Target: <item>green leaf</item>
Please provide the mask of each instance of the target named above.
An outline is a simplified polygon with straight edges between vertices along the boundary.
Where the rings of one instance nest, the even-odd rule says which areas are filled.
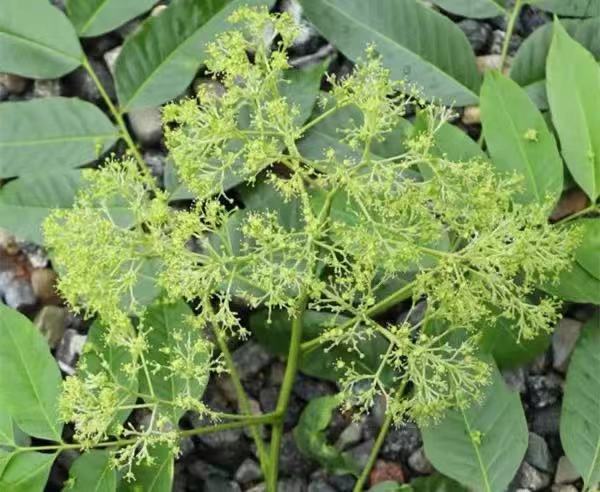
[[[0,407],[12,417],[22,430],[33,436],[50,440],[60,441],[62,428],[58,413],[58,401],[62,384],[60,372],[45,339],[35,326],[24,316],[0,303],[0,333],[2,340],[0,347],[0,362],[2,369],[2,378],[0,378]]]
[[[600,305],[600,280],[593,276],[574,260],[571,267],[562,271],[556,283],[548,283],[540,286],[541,289],[566,301],[581,303],[588,303]]]
[[[61,173],[42,175],[30,175],[11,181],[0,188],[0,227],[1,227],[22,238],[41,244],[43,244],[42,223],[53,209],[67,209],[72,207],[76,195],[81,185],[81,172],[76,170],[69,170]],[[114,221],[125,225],[131,220],[129,209],[115,205],[109,208]]]
[[[524,91],[514,82],[495,70],[486,73],[480,98],[483,133],[494,165],[501,173],[510,174],[517,172],[523,179],[523,189],[516,197],[524,203],[536,202],[543,205],[550,196],[554,204],[560,196],[563,188],[563,165],[554,137],[548,128],[542,115]]]
[[[193,0],[174,0],[169,7],[158,15],[148,18],[137,32],[126,41],[116,63],[115,71],[117,95],[124,111],[161,104],[181,94],[192,81],[203,61],[205,44],[213,39],[215,35],[229,27],[226,19],[233,11],[242,5],[262,5],[270,3],[263,0],[215,0],[208,2]]]
[[[482,402],[472,404],[469,408],[450,411],[439,423],[421,429],[426,454],[434,467],[442,473],[468,487],[478,491],[493,492],[504,492],[518,469],[525,454],[528,443],[527,425],[519,395],[508,390],[499,372],[495,369],[492,383],[486,390]]]
[[[358,476],[361,470],[357,463],[348,455],[327,442],[327,429],[330,423],[335,409],[340,405],[339,397],[330,395],[317,398],[310,401],[301,414],[297,425],[293,431],[295,442],[302,453],[315,460],[332,473],[351,473]]]
[[[55,172],[62,169],[76,167],[99,158],[118,139],[119,133],[102,111],[92,104],[75,98],[52,97],[23,102],[9,102],[0,105],[0,177],[12,177],[27,174],[37,174]]]
[[[338,110],[309,129],[304,136],[297,144],[302,156],[317,161],[325,159],[326,149],[333,148],[336,152],[340,160],[354,158],[358,160],[361,156],[361,152],[352,150],[349,145],[341,141],[343,130],[349,127],[349,123],[353,121],[357,122],[363,120],[360,111],[352,105]],[[406,152],[405,143],[412,131],[412,126],[406,119],[400,119],[397,127],[387,134],[385,140],[381,142],[373,141],[371,148],[371,158],[376,159],[388,158]],[[322,111],[318,110],[313,114],[313,118],[320,116]],[[328,97],[324,93],[322,97]]]
[[[433,0],[434,3],[448,12],[468,18],[481,19],[506,15],[505,4],[504,0]]]
[[[116,470],[111,466],[111,457],[108,451],[92,450],[82,455],[75,460],[69,471],[69,481],[70,485],[65,488],[65,492],[113,492],[116,490],[117,478]]]
[[[367,45],[373,43],[383,58],[384,63],[391,71],[391,76],[396,79],[408,79],[422,87],[427,97],[440,99],[442,103],[460,105],[476,104],[480,81],[473,52],[463,32],[446,17],[424,6],[416,0],[380,0],[375,4],[361,0],[301,0],[306,15],[322,34],[354,62],[363,55]]]
[[[600,482],[600,374],[598,370],[600,366],[600,317],[597,313],[582,329],[570,362],[565,386],[560,426],[561,441],[567,456],[584,480],[586,490],[593,490]]]
[[[2,447],[2,445],[15,445],[14,426],[13,419],[9,414],[4,411],[0,409],[0,450]]]
[[[80,37],[93,37],[111,31],[133,18],[143,13],[151,7],[157,0],[67,0],[67,12]]]
[[[583,219],[576,222],[581,226],[584,233],[582,241],[576,251],[575,257],[580,266],[597,279],[600,279],[600,219]]]
[[[37,452],[25,452],[10,455],[8,460],[0,477],[0,490],[14,492],[42,492],[45,487],[51,467],[57,454],[44,454]]]
[[[486,155],[481,148],[467,133],[456,126],[446,122],[444,122],[434,134],[434,139],[433,146],[431,150],[432,154],[439,157],[444,157],[450,160],[463,162],[475,159],[487,159]],[[419,112],[416,117],[413,126],[415,135],[427,132],[429,127],[428,116],[426,112]]]
[[[82,62],[83,54],[73,27],[61,11],[46,0],[1,0],[0,5],[0,72],[14,73],[25,77],[36,78],[57,78],[77,68]]]
[[[560,139],[562,154],[574,179],[594,202],[600,194],[600,100],[597,96],[600,85],[600,68],[591,54],[569,36],[558,20],[555,20],[553,39],[547,61],[547,83],[548,97],[552,114],[552,120]]]
[[[147,335],[149,350],[147,359],[162,366],[157,370],[150,373],[150,380],[155,396],[162,400],[173,401],[180,395],[189,391],[189,396],[198,399],[202,397],[207,384],[208,376],[200,381],[179,376],[172,376],[170,372],[165,369],[176,355],[175,348],[182,343],[176,340],[178,332],[184,333],[190,339],[185,343],[193,346],[200,338],[202,333],[190,326],[188,318],[194,314],[189,306],[183,301],[169,304],[163,301],[159,301],[148,308],[145,318],[145,325],[152,330]],[[194,364],[205,367],[210,361],[210,352],[207,344],[206,351],[195,355]],[[184,411],[178,408],[169,407],[161,410],[171,417],[173,424],[177,424]],[[141,389],[143,393],[150,394],[150,390],[146,378],[140,377]]]
[[[508,369],[521,366],[531,361],[546,351],[550,343],[550,333],[540,333],[534,338],[530,340],[518,339],[518,330],[515,330],[513,322],[505,318],[499,316],[494,324],[486,324],[481,327],[481,337],[479,341],[480,347],[487,353],[492,355],[497,365],[501,369]]]
[[[558,15],[577,17],[592,17],[600,15],[600,0],[531,0],[529,3],[537,7],[554,13]]]
[[[174,473],[174,456],[170,448],[165,445],[158,445],[150,449],[150,454],[156,460],[152,466],[145,464],[138,465],[134,464],[132,471],[135,477],[135,481],[131,482],[121,481],[118,488],[119,492],[171,492]]]
[[[379,368],[381,354],[385,352],[388,344],[382,337],[377,335],[368,341],[363,342],[361,349],[362,356],[343,347],[335,347],[328,350],[321,346],[302,354],[300,361],[300,369],[305,373],[312,376],[332,381],[336,381],[341,374],[335,367],[335,362],[339,359],[356,364],[357,369],[370,374]],[[291,330],[291,321],[286,312],[282,311],[272,311],[271,316],[271,322],[269,323],[267,309],[252,314],[249,321],[250,327],[260,343],[271,352],[278,355],[286,355],[288,350]],[[323,331],[325,326],[332,321],[332,314],[308,310],[304,313],[303,341],[308,341],[320,335]],[[391,382],[391,374],[387,368],[383,370],[382,380]],[[336,317],[336,322],[339,326],[350,319],[342,315]]]
[[[546,93],[546,62],[553,35],[553,24],[545,24],[525,39],[517,52],[511,65],[510,76],[514,80],[526,90],[538,108],[547,110],[548,104]],[[600,18],[591,18],[593,19],[578,20],[562,19],[561,23],[570,36],[593,54],[596,60],[600,60],[600,37],[596,36],[600,28]]]
[[[93,375],[101,373],[106,373],[110,379],[119,384],[120,388],[119,395],[120,400],[124,401],[123,405],[132,405],[137,401],[138,378],[129,374],[125,371],[125,366],[133,362],[132,355],[126,347],[118,347],[106,344],[104,340],[105,329],[97,319],[90,328],[83,354],[79,360],[78,368],[83,375],[88,374]],[[114,424],[122,424],[131,413],[131,409],[118,411]]]
[[[310,117],[319,94],[320,84],[328,64],[328,61],[325,62],[305,69],[290,69],[286,71],[284,81],[280,86],[280,92],[282,96],[287,98],[291,102],[297,104],[301,112],[296,119],[296,124],[301,125]]]

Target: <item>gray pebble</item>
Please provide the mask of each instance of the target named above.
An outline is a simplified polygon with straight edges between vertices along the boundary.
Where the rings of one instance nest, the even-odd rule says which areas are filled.
[[[132,130],[135,136],[143,146],[150,147],[159,145],[162,139],[163,134],[162,129],[162,123],[160,107],[149,107],[133,110],[128,113],[129,121]]]
[[[419,448],[408,457],[408,463],[413,470],[420,474],[428,475],[434,472],[433,466],[425,454],[423,446]]]
[[[566,318],[561,320],[555,329],[552,338],[553,368],[560,372],[565,373],[567,369],[569,360],[581,331],[582,323],[572,319]]]
[[[530,464],[539,469],[546,472],[554,472],[554,463],[547,444],[544,438],[535,433],[531,432],[530,431],[527,451],[524,459]]]
[[[204,482],[203,489],[204,492],[241,492],[241,488],[239,484],[234,481],[216,477],[211,477]]]
[[[457,24],[458,26],[465,34],[474,51],[478,55],[486,52],[492,40],[492,27],[487,23],[471,19],[464,19]]]
[[[23,93],[26,89],[28,85],[28,79],[14,74],[0,73],[0,84],[3,85],[10,95],[19,95]]]
[[[244,485],[251,482],[254,482],[262,478],[262,471],[258,463],[248,457],[247,459],[242,462],[242,463],[236,471],[234,477],[236,481]]]
[[[336,492],[336,489],[329,485],[325,480],[321,479],[317,479],[317,480],[310,482],[308,486],[307,492]]]
[[[260,345],[254,342],[248,342],[243,345],[233,353],[233,358],[240,375],[241,379],[248,379],[254,376],[269,364],[273,357]]]
[[[533,407],[538,408],[542,408],[547,407],[557,402],[561,395],[563,381],[559,376],[553,373],[542,375],[532,375],[527,378],[527,383],[529,399]]]
[[[50,79],[44,80],[40,79],[34,81],[33,90],[33,96],[36,98],[57,97],[62,95],[62,89],[61,82],[57,79]]]
[[[81,354],[87,337],[78,333],[75,329],[66,329],[63,337],[56,351],[55,356],[62,371],[70,375],[74,374],[77,360]]]
[[[526,462],[523,462],[518,472],[515,480],[519,486],[531,491],[539,491],[549,486],[551,482],[550,476],[538,470]]]
[[[570,461],[566,456],[562,456],[559,460],[557,466],[554,482],[558,484],[566,484],[571,483],[575,481],[580,478],[580,474],[576,471],[574,467]]]

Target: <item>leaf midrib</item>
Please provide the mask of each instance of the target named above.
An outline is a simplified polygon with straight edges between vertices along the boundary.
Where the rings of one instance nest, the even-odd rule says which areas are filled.
[[[43,44],[38,41],[29,38],[14,32],[8,30],[4,27],[0,27],[0,36],[3,34],[9,37],[15,38],[23,42],[34,45],[40,49],[56,53],[72,61],[76,61],[81,64],[81,57],[74,57],[70,54],[52,47]]]
[[[352,17],[332,3],[328,0],[319,0],[323,3],[328,5],[328,6],[359,26],[370,32],[373,32],[384,40],[398,47],[402,51],[409,53],[415,56],[425,64],[432,68],[437,72],[450,79],[458,83],[466,91],[477,99],[477,95],[468,87],[452,75],[443,71],[443,70],[424,58],[419,54],[410,50],[385,34]]]
[[[131,107],[134,101],[136,100],[158,71],[167,63],[185,46],[191,41],[201,28],[205,26],[219,14],[223,9],[229,5],[227,2],[222,9],[214,13],[211,17],[206,20],[186,38],[180,44],[176,45],[166,58],[163,59],[161,63],[157,65],[151,71],[146,78],[133,93],[126,103],[122,108],[122,112],[127,112]],[[135,38],[131,38],[131,43],[133,43]],[[117,76],[117,89],[119,85]],[[176,5],[172,5],[168,8],[172,8]],[[160,17],[156,17],[156,23]]]
[[[119,137],[119,134],[116,130],[115,133],[105,134],[93,134],[65,137],[60,136],[44,138],[45,139],[20,140],[0,141],[0,148],[15,147],[26,145],[30,146],[60,143],[76,142],[90,140],[99,140],[97,139],[107,140]]]
[[[20,349],[20,345],[16,343],[12,333],[10,329],[6,331],[11,341],[14,346],[17,353],[24,369],[27,375],[27,379],[34,393],[36,399],[43,415],[50,428],[53,432],[58,441],[60,441],[61,437],[58,433],[57,429],[53,426],[48,415],[45,410],[45,406],[43,405],[36,387],[33,383],[28,365],[25,363],[25,359]]]

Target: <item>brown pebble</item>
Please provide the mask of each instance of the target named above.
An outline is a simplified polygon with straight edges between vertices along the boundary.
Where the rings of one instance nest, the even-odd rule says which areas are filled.
[[[402,466],[398,463],[381,460],[377,460],[370,474],[370,485],[373,486],[379,483],[387,481],[392,481],[398,483],[405,483],[405,475]]]

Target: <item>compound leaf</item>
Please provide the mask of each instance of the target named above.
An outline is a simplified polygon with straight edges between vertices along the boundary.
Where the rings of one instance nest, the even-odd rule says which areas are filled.
[[[49,473],[52,465],[57,454],[44,454],[37,452],[24,452],[7,455],[8,461],[5,463],[3,471],[0,464],[0,490],[4,490],[12,492],[42,492],[45,488]]]

